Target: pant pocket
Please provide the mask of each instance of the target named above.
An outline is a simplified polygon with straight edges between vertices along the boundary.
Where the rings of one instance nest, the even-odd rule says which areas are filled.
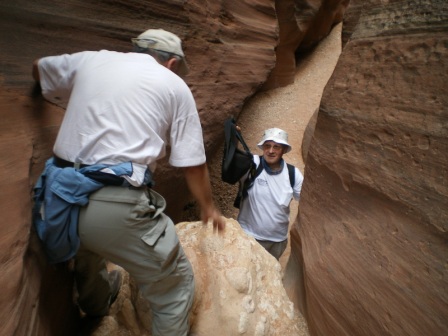
[[[148,258],[152,258],[158,260],[163,271],[169,269],[173,269],[176,267],[179,250],[180,245],[174,225],[169,217],[164,214],[160,214],[156,220],[157,224],[153,226],[141,236],[142,241],[150,247],[151,251],[151,255],[148,255]]]
[[[154,247],[154,246],[161,236],[164,235],[167,227],[167,222],[166,220],[162,220],[162,218],[157,218],[150,221],[155,225],[151,225],[148,231],[144,233],[141,237],[142,240],[148,245],[152,247]],[[162,217],[162,215],[159,215],[159,217]]]

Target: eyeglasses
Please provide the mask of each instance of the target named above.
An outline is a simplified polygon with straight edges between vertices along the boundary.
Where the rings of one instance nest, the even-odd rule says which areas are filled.
[[[265,150],[266,151],[271,149],[271,148],[275,151],[280,151],[283,147],[282,145],[274,144],[275,145],[267,144],[263,144],[263,150]]]

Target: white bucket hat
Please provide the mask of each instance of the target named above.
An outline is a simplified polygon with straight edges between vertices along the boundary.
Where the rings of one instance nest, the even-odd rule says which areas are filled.
[[[144,49],[152,49],[167,52],[181,57],[179,72],[180,75],[186,75],[188,72],[188,66],[185,59],[185,55],[182,49],[182,42],[180,38],[176,35],[170,32],[166,31],[162,29],[148,29],[136,38],[132,38],[131,40],[134,45]]]
[[[267,141],[273,141],[279,144],[285,145],[286,146],[285,153],[287,153],[291,151],[291,147],[288,142],[288,133],[278,128],[271,128],[266,130],[265,129],[262,139],[258,144],[257,146],[261,149],[263,149],[263,144]]]

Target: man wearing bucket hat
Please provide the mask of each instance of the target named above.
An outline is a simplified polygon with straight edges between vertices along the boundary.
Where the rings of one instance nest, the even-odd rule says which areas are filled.
[[[296,167],[286,164],[283,158],[284,154],[290,152],[291,147],[288,141],[288,133],[278,128],[270,128],[265,131],[258,146],[263,152],[263,156],[254,156],[254,161],[257,167],[256,173],[252,177],[247,175],[242,179],[241,183],[249,182],[246,195],[241,199],[238,221],[246,233],[253,237],[272,255],[278,260],[286,249],[289,223],[290,203],[293,197],[298,201],[303,181],[303,175]]]
[[[132,40],[135,52],[123,53],[104,50],[79,52],[74,54],[46,57],[36,60],[33,65],[33,76],[41,85],[43,97],[67,109],[53,149],[55,155],[47,161],[46,167],[35,188],[35,201],[34,224],[51,263],[64,262],[75,257],[75,278],[79,296],[78,305],[87,316],[105,316],[117,295],[122,281],[118,271],[107,272],[106,260],[123,267],[136,281],[143,296],[151,304],[153,335],[187,335],[189,330],[188,315],[193,302],[194,284],[192,268],[181,247],[172,221],[163,213],[166,206],[164,198],[152,189],[152,177],[158,160],[165,156],[167,145],[171,147],[169,164],[183,169],[188,186],[201,207],[203,223],[210,221],[222,233],[226,223],[213,202],[206,160],[201,126],[193,95],[181,77],[188,69],[179,37],[162,29],[149,29]]]

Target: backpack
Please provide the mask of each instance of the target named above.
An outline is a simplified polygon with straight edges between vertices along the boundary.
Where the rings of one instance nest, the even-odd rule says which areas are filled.
[[[240,185],[237,195],[234,201],[234,207],[239,209],[241,201],[248,195],[248,190],[252,187],[255,180],[260,174],[263,170],[263,166],[261,162],[262,156],[258,156],[260,157],[260,162],[258,166],[254,172],[251,172],[243,184]],[[294,188],[295,180],[295,166],[287,163],[287,168],[291,187]]]
[[[245,142],[240,132],[237,130],[234,118],[228,118],[224,124],[225,141],[221,169],[221,175],[222,181],[231,184],[235,184],[250,170],[255,168],[255,165],[253,161],[253,156]],[[243,149],[238,148],[240,143],[242,145]]]

